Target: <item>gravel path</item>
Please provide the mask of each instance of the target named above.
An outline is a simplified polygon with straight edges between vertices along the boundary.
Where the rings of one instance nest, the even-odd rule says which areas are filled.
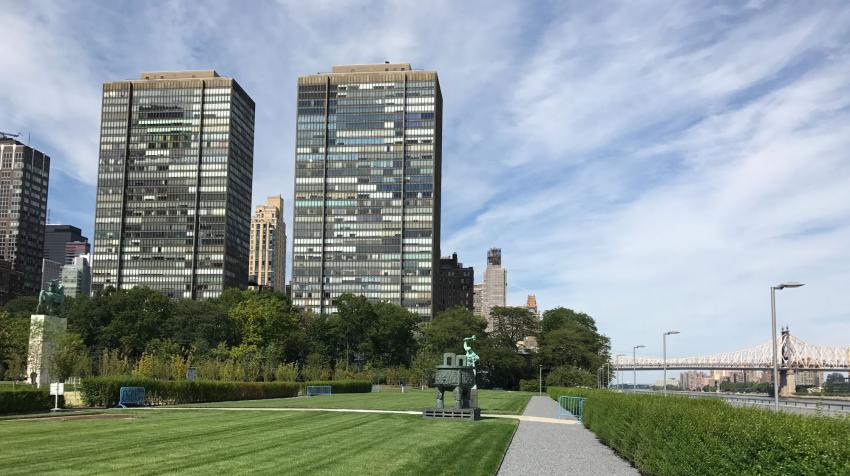
[[[638,471],[609,448],[597,440],[594,434],[579,424],[565,425],[522,420],[497,474],[505,476],[520,475],[640,475]],[[556,416],[557,403],[549,397],[533,396],[525,410],[523,416],[552,418]]]

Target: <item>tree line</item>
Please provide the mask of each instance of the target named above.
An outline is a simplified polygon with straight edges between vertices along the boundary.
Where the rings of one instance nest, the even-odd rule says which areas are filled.
[[[364,378],[377,382],[428,385],[444,352],[462,353],[462,337],[477,335],[473,348],[480,355],[481,386],[503,388],[536,387],[539,368],[543,369],[547,385],[594,385],[596,369],[609,360],[610,340],[598,332],[594,320],[588,315],[560,307],[545,311],[540,320],[524,307],[499,307],[492,310],[493,328],[488,331],[486,322],[462,306],[446,310],[427,322],[394,303],[372,302],[361,296],[345,295],[337,299],[337,313],[321,316],[293,306],[290,298],[277,292],[228,289],[215,299],[174,301],[147,287],[124,290],[109,288],[90,297],[67,298],[61,317],[67,318],[68,332],[61,338],[53,363],[58,376],[131,374],[166,379],[184,379],[188,367],[194,367],[199,378],[218,380],[266,381]],[[36,298],[24,297],[11,300],[0,310],[0,372],[6,380],[24,379],[30,318]],[[537,338],[539,349],[524,353],[517,343],[528,336]]]

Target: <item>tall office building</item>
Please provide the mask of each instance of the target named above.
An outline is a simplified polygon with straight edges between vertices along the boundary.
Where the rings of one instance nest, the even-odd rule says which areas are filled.
[[[75,256],[71,263],[63,266],[61,272],[61,283],[64,287],[65,295],[74,297],[84,295],[88,296],[91,292],[91,272],[89,264],[89,256]]]
[[[218,296],[224,288],[247,286],[253,161],[254,102],[233,78],[220,77],[215,71],[144,72],[140,79],[104,83],[102,98],[102,118],[94,243],[93,290],[99,290],[109,286],[126,289],[146,285],[174,298],[206,298]]]
[[[268,198],[265,204],[256,207],[251,223],[249,270],[249,276],[256,280],[257,285],[274,289],[284,293],[285,287],[286,245],[286,230],[283,218],[283,198],[279,195]]]
[[[492,321],[490,316],[491,310],[495,307],[506,307],[507,271],[501,265],[501,249],[497,248],[491,248],[487,254],[487,266],[484,272],[484,284],[479,288],[476,284],[476,293],[480,295],[476,299],[480,301],[480,306],[476,308],[475,314],[487,320],[488,324],[487,330],[491,331],[493,327]]]
[[[36,294],[40,289],[50,163],[50,157],[31,147],[4,135],[0,135],[0,260],[10,262],[12,272],[9,294]]]
[[[71,264],[76,257],[90,254],[91,250],[90,244],[86,241],[73,241],[65,244],[65,255],[64,264]]]
[[[474,271],[472,267],[464,267],[458,260],[457,253],[453,253],[451,257],[444,257],[440,258],[439,277],[435,301],[435,315],[449,308],[460,306],[472,311],[474,304]]]
[[[336,312],[335,299],[343,293],[351,293],[398,304],[427,320],[433,315],[436,272],[439,266],[442,98],[437,73],[433,71],[412,70],[410,64],[387,64],[334,66],[331,72],[299,77],[298,86],[292,290],[294,304],[319,313]]]
[[[72,225],[62,224],[46,224],[44,231],[44,258],[53,261],[61,263],[69,263],[66,246],[70,243],[84,243],[88,246],[88,238],[82,235],[81,229]],[[90,252],[86,251],[83,254]]]
[[[41,275],[40,290],[48,290],[51,281],[55,280],[60,282],[62,270],[63,263],[46,259],[42,259]]]

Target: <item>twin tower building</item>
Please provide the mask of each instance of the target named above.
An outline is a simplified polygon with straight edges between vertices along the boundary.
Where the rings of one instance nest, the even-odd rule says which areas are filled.
[[[105,83],[103,88],[92,289],[150,287],[174,298],[212,298],[228,287],[246,287],[250,273],[282,290],[285,277],[282,264],[275,269],[265,266],[272,255],[279,264],[285,259],[285,244],[271,238],[270,229],[282,225],[282,200],[269,199],[267,220],[251,226],[255,103],[234,79],[219,76],[215,71],[144,72],[140,79]],[[346,292],[396,303],[428,320],[433,314],[440,261],[440,201],[442,98],[435,71],[413,70],[409,64],[387,64],[334,66],[331,72],[298,77],[297,85],[293,238],[291,292],[294,304],[318,313],[335,312],[335,299]],[[249,261],[250,246],[264,251]]]

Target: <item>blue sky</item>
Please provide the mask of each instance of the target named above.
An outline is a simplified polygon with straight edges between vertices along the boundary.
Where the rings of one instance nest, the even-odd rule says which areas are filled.
[[[779,294],[779,321],[803,339],[822,344],[850,345],[850,45],[850,6],[844,2],[439,2],[374,2],[350,0],[255,2],[6,2],[0,13],[3,65],[0,75],[0,130],[30,133],[33,144],[53,156],[50,203],[52,222],[70,222],[92,233],[101,83],[136,77],[144,70],[213,69],[237,79],[257,103],[253,203],[271,194],[283,194],[291,218],[296,76],[327,70],[334,64],[394,61],[439,71],[444,96],[443,255],[454,251],[481,276],[487,247],[500,246],[509,272],[509,301],[521,305],[528,293],[536,293],[541,307],[568,306],[594,315],[618,353],[644,343],[646,354],[659,355],[662,330],[681,330],[670,344],[670,356],[739,349],[769,339],[769,285],[787,279],[805,281],[808,286]]]

